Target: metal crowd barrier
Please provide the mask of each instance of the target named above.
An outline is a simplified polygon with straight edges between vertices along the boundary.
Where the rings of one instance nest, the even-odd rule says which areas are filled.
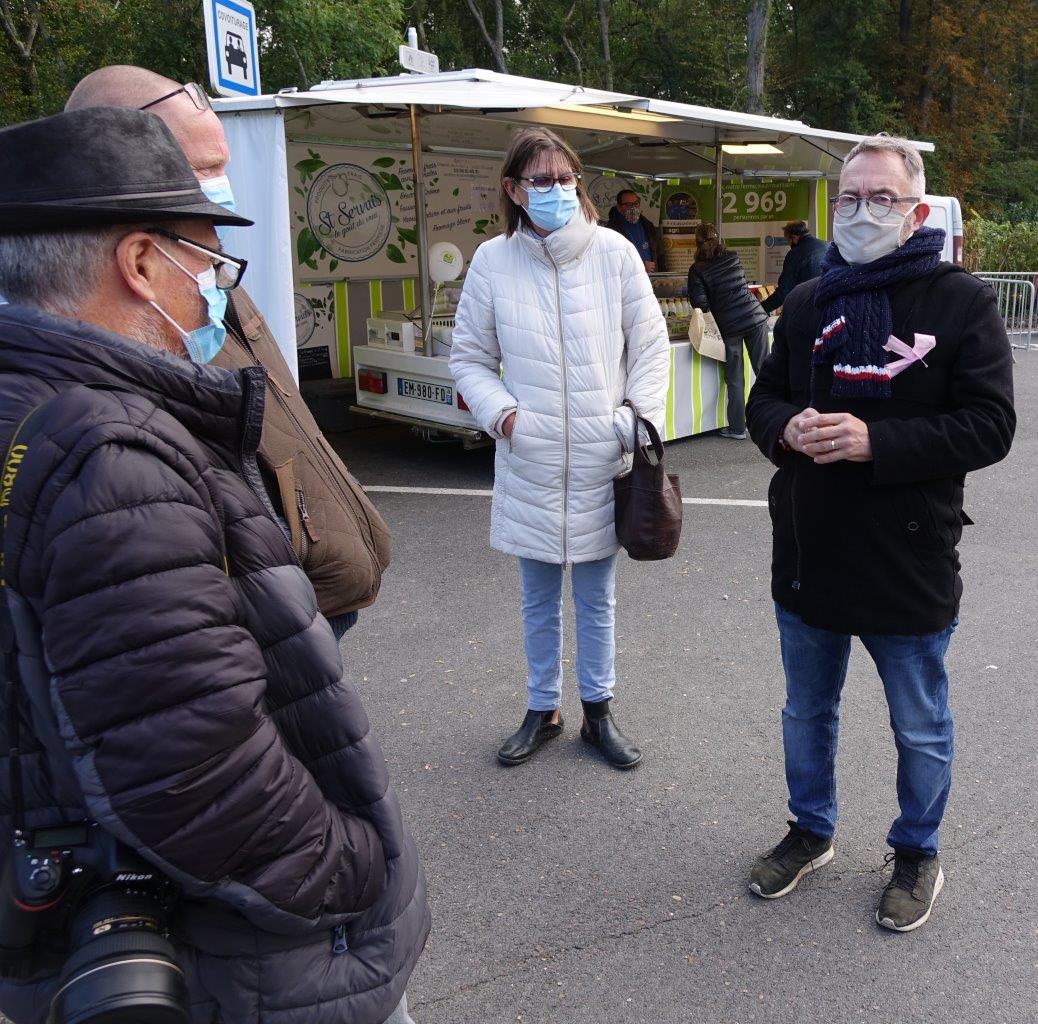
[[[1038,348],[1038,307],[1036,303],[1036,283],[1038,279],[1038,272],[990,272],[980,271],[975,275],[991,285],[996,293],[999,311],[1004,321],[1012,346],[1027,351],[1034,345]]]

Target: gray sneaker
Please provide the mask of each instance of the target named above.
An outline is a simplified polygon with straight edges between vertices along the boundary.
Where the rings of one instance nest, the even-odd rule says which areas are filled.
[[[796,887],[802,877],[828,864],[835,857],[832,838],[823,838],[801,828],[790,820],[788,834],[779,844],[767,853],[758,858],[751,872],[749,887],[751,891],[765,899],[776,899],[789,893]]]
[[[886,856],[886,863],[893,861],[893,876],[884,890],[876,916],[877,923],[881,926],[899,932],[907,932],[919,928],[929,919],[934,903],[944,884],[944,876],[937,855],[929,856],[919,853],[896,851]]]

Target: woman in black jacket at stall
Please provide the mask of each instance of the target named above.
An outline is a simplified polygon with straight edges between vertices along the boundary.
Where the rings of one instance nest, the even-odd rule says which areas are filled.
[[[758,373],[768,353],[768,315],[750,291],[738,256],[723,245],[713,224],[702,223],[696,229],[697,250],[695,263],[690,269],[688,279],[688,299],[691,305],[713,315],[724,341],[726,350],[725,379],[727,387],[727,426],[719,432],[725,438],[744,439],[748,436],[745,423],[743,345],[747,348],[754,374]]]

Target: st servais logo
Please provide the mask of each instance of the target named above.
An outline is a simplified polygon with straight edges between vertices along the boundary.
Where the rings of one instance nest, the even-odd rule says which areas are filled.
[[[367,170],[357,165],[342,163],[328,166],[314,178],[307,199],[307,219],[313,235],[329,254],[340,260],[351,262],[365,261],[379,253],[388,240],[392,224],[392,212],[389,197],[379,181]]]

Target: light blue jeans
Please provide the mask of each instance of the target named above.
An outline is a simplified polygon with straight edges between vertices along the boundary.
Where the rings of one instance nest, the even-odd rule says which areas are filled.
[[[390,1016],[383,1024],[415,1024],[408,1012],[406,992],[397,1007]]]
[[[518,563],[520,576],[524,643],[529,673],[527,683],[529,709],[537,711],[554,710],[561,703],[563,634],[562,623],[562,590],[564,566],[520,557]],[[573,564],[571,573],[576,623],[576,671],[581,699],[590,703],[611,699],[615,682],[614,594],[616,555],[601,560]]]
[[[943,631],[922,636],[862,635],[860,640],[874,661],[884,686],[898,757],[896,788],[901,812],[887,836],[888,845],[935,854],[938,849],[938,831],[949,796],[953,753],[953,723],[948,701],[948,679],[944,662],[956,622]],[[808,626],[799,617],[775,605],[788,695],[782,717],[789,807],[799,826],[825,838],[834,835],[837,815],[835,763],[837,747],[840,696],[846,676],[852,637]]]

